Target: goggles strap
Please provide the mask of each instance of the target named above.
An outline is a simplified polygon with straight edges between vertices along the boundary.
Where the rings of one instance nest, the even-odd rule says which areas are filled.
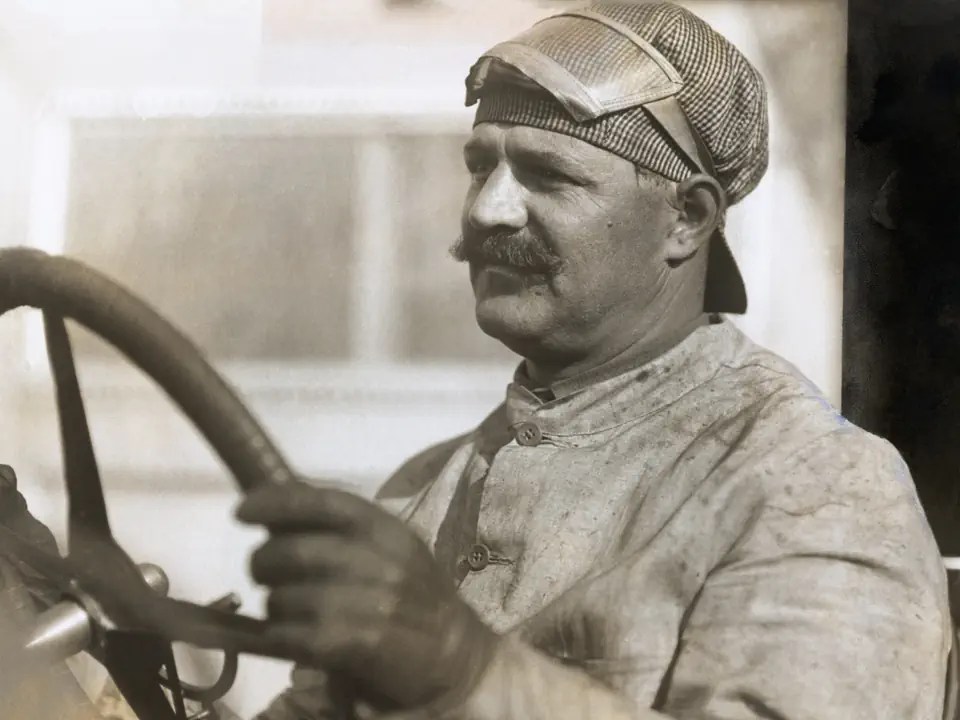
[[[642,106],[658,126],[663,134],[671,141],[675,149],[694,171],[703,172],[715,177],[715,169],[711,157],[702,140],[691,125],[677,99],[673,96],[645,104]]]

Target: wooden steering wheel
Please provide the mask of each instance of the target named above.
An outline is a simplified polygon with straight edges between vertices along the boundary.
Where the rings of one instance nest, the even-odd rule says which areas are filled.
[[[156,382],[193,423],[229,469],[242,492],[265,483],[285,483],[295,476],[277,448],[233,391],[187,338],[133,294],[98,272],[75,260],[20,247],[0,250],[0,314],[26,305],[43,312],[48,353],[56,389],[68,507],[68,553],[65,557],[36,548],[15,533],[0,526],[0,544],[55,585],[64,599],[76,604],[88,617],[91,643],[87,650],[105,667],[135,713],[145,720],[185,720],[184,697],[209,702],[225,693],[234,680],[238,652],[281,658],[284,654],[266,638],[264,621],[235,614],[230,607],[206,606],[169,599],[149,585],[142,572],[112,536],[65,320],[73,320],[105,339]],[[228,659],[222,679],[210,688],[193,688],[178,680],[172,650],[172,642],[225,651]],[[43,647],[25,651],[29,662],[44,663]]]

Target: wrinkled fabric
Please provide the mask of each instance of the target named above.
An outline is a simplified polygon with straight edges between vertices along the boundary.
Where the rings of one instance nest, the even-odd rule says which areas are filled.
[[[591,717],[588,709],[564,692],[571,667],[623,698],[638,719],[932,720],[940,718],[950,632],[945,573],[907,468],[891,444],[848,423],[792,365],[753,343],[729,322],[702,326],[665,354],[582,384],[570,383],[543,398],[518,377],[508,388],[505,402],[472,432],[422,452],[397,472],[380,493],[427,542],[461,593],[490,626],[526,649],[510,660],[538,667],[540,687],[484,686],[480,692],[515,694],[518,709],[536,692],[547,707],[553,694],[565,700],[542,717]],[[319,673],[301,670],[300,680],[261,718],[347,718],[352,711],[325,705]],[[499,560],[476,572],[465,561],[475,543],[484,543]],[[514,431],[520,423],[535,423],[543,438],[539,444],[520,445]],[[286,704],[300,702],[300,714],[283,712]],[[303,698],[311,698],[318,710],[309,712]]]

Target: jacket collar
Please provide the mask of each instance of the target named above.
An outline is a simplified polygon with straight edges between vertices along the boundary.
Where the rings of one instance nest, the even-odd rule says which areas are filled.
[[[535,421],[545,436],[559,437],[601,431],[653,412],[691,389],[715,376],[743,344],[750,342],[727,320],[722,319],[714,322],[699,323],[681,340],[664,351],[628,351],[601,366],[543,389],[532,387],[522,363],[507,389],[505,406],[506,420],[510,426],[527,421]]]

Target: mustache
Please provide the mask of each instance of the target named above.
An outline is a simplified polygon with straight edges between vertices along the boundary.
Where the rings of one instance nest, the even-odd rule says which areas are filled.
[[[450,248],[450,254],[457,261],[480,265],[501,265],[533,273],[553,274],[561,269],[563,262],[543,239],[525,229],[514,231],[503,231],[491,233],[464,232]]]

